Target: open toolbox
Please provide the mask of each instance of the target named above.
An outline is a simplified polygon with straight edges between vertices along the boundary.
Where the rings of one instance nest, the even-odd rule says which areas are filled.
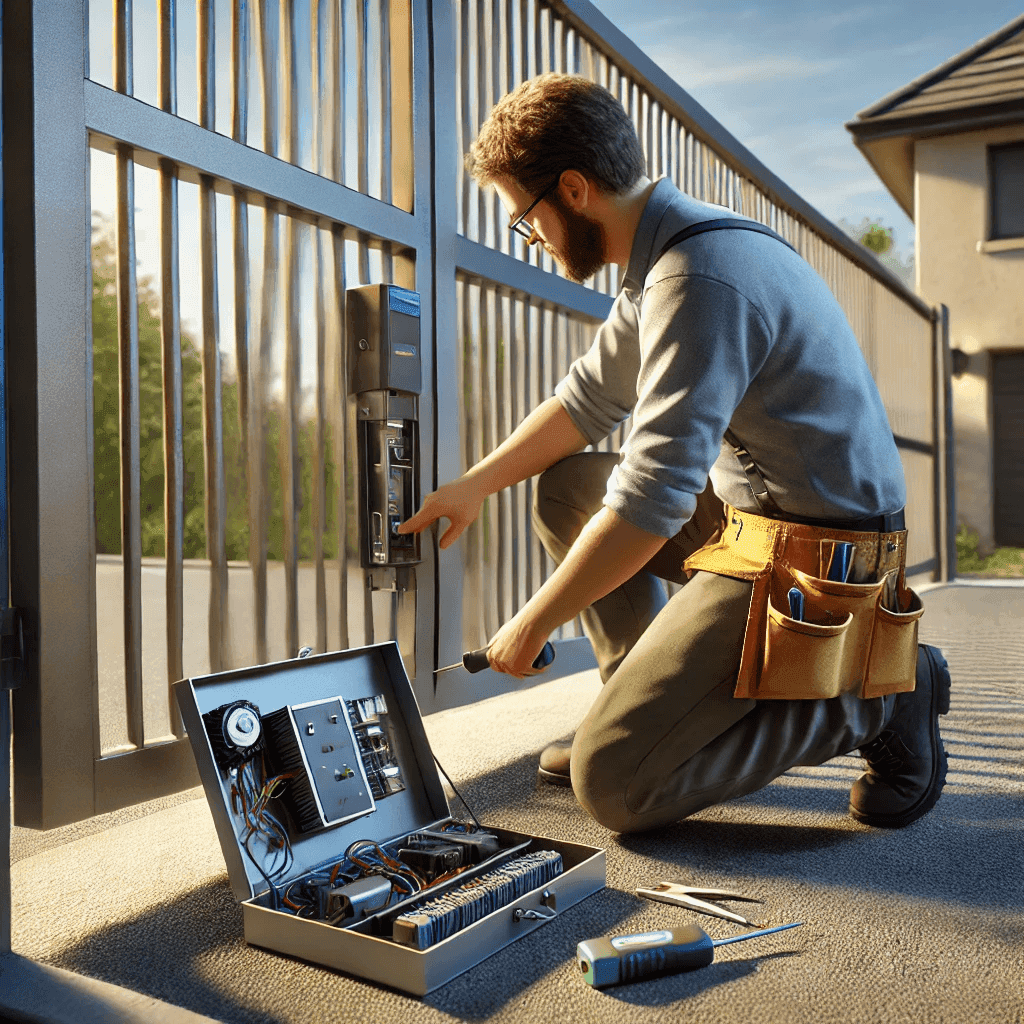
[[[389,643],[181,680],[174,687],[222,848],[233,892],[242,905],[245,941],[419,995],[432,991],[605,886],[605,855],[602,849],[521,833],[452,815],[397,645]]]

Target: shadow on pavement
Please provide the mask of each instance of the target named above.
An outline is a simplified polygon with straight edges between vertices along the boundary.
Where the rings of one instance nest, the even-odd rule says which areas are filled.
[[[210,976],[229,978],[226,970],[200,970],[202,961],[222,961],[245,948],[242,915],[225,877],[222,882],[204,885],[134,919],[99,930],[70,945],[48,960],[52,965],[135,991],[230,1024],[284,1024],[281,1018],[240,1002],[230,994],[230,981],[218,987],[210,983]]]

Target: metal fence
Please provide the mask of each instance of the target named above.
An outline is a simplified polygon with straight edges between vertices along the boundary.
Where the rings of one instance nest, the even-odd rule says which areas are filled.
[[[668,176],[682,191],[766,223],[793,244],[829,285],[847,314],[886,404],[908,481],[909,567],[912,574],[942,573],[949,563],[945,505],[943,343],[938,315],[763,167],[587,3],[531,0],[478,0],[458,4],[457,90],[462,158],[493,103],[523,81],[546,70],[581,74],[611,90],[631,116],[647,157],[648,177]],[[511,258],[500,261],[470,245],[462,245],[460,283],[466,307],[460,325],[464,356],[462,471],[508,435],[499,426],[506,409],[523,410],[549,394],[571,359],[592,340],[594,321],[579,314],[604,317],[619,286],[619,268],[609,265],[595,277],[586,300],[578,293],[551,295],[549,301],[523,293],[522,270],[512,259],[551,272],[552,257],[505,230],[507,216],[492,190],[483,190],[463,171],[459,191],[459,231],[466,239]],[[527,482],[489,500],[487,515],[464,552],[464,626],[469,642],[484,642],[496,623],[515,613],[531,592],[535,564],[546,565],[527,532],[520,533],[518,510],[532,501],[531,483]],[[551,319],[554,327],[533,371],[504,370],[503,351],[523,352],[530,334],[514,332],[508,316],[532,316],[540,329]],[[629,432],[626,423],[604,447],[616,451]],[[495,409],[496,423],[480,413]],[[537,393],[535,376],[544,382]]]
[[[424,711],[480,696],[480,686],[455,679],[438,695],[432,669],[481,644],[523,605],[552,569],[530,529],[531,482],[494,496],[460,544],[442,553],[426,542],[414,594],[404,603],[368,591],[354,551],[354,411],[348,387],[345,288],[384,281],[416,289],[422,297],[424,391],[420,415],[425,486],[452,479],[500,443],[527,412],[548,396],[610,308],[620,272],[608,267],[586,288],[557,277],[548,256],[509,237],[500,205],[461,171],[461,157],[494,101],[525,78],[546,70],[578,71],[611,88],[635,120],[653,178],[666,173],[685,191],[767,222],[792,242],[832,287],[849,316],[883,394],[907,467],[913,568],[930,573],[947,570],[941,321],[890,275],[767,171],[587,3],[531,0],[281,0],[30,0],[4,19],[6,80],[32,84],[8,102],[6,188],[32,200],[8,211],[6,229],[13,377],[21,387],[11,396],[12,594],[28,615],[30,681],[15,699],[17,821],[47,828],[194,784],[194,769],[167,686],[182,676],[294,655],[300,643],[332,650],[397,635]],[[626,424],[601,446],[616,451],[629,431]]]

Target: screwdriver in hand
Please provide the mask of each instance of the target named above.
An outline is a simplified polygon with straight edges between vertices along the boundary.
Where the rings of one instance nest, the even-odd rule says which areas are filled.
[[[724,939],[712,940],[708,934],[694,924],[659,931],[608,938],[601,937],[578,943],[577,958],[584,980],[593,987],[601,988],[657,976],[705,967],[713,963],[715,947],[745,940],[800,926],[800,922],[750,932]]]
[[[450,665],[436,670],[438,674],[459,668],[464,668],[472,674],[489,668],[488,653],[489,648],[483,648],[465,653],[461,662]],[[544,645],[540,653],[531,666],[536,669],[543,669],[553,662],[555,654],[552,644],[548,641]]]

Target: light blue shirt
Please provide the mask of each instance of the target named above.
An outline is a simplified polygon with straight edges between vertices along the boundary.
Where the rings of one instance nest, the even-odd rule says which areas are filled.
[[[674,247],[652,266],[662,246],[677,232],[699,221],[738,216],[725,208],[701,202],[679,191],[668,178],[656,182],[637,228],[623,286],[590,349],[573,363],[555,392],[572,420],[591,444],[603,439],[632,413],[633,424],[603,502],[626,521],[653,534],[672,538],[692,515],[709,476],[720,499],[744,511],[760,513],[747,479],[723,434],[729,427],[747,448],[778,507],[797,516],[821,519],[856,519],[899,510],[907,501],[903,468],[881,399],[844,312],[823,280],[800,256],[774,238],[742,229],[705,232]]]

